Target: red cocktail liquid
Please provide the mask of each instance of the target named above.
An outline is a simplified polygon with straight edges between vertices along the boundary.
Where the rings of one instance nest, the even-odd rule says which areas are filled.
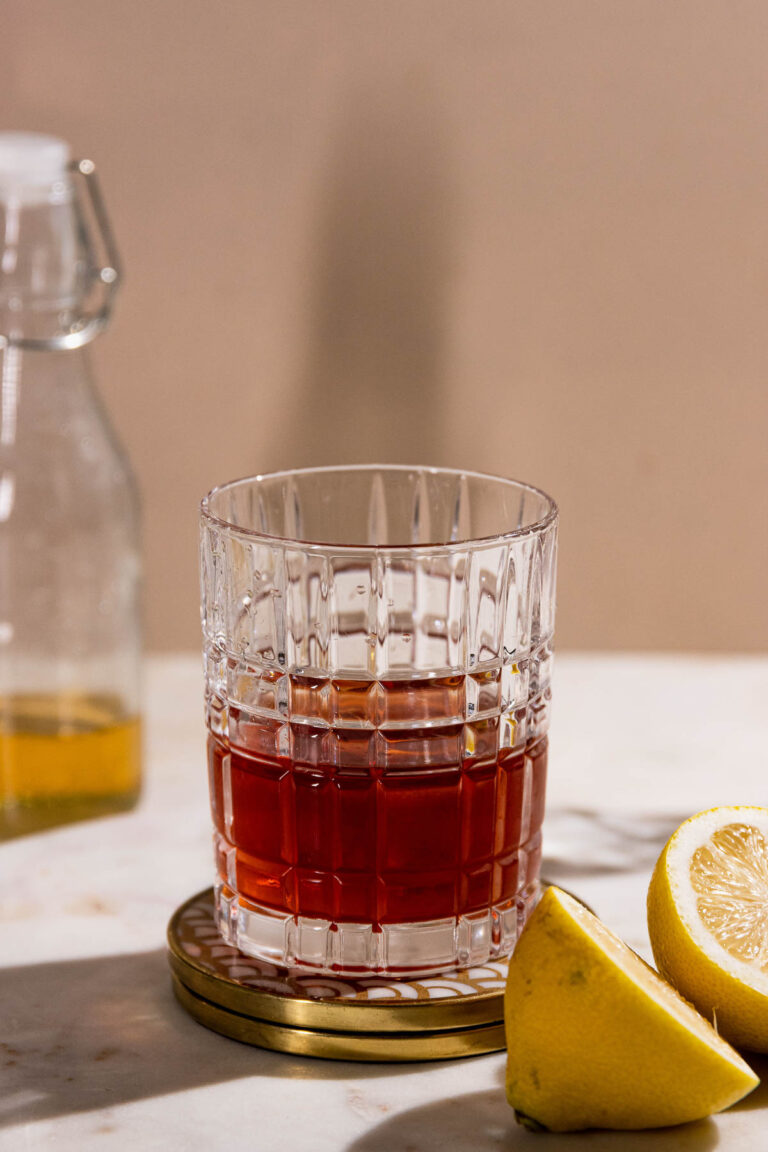
[[[548,738],[515,744],[515,720],[505,715],[470,721],[449,719],[463,714],[464,676],[437,679],[375,682],[291,676],[291,721],[230,711],[227,738],[210,733],[208,747],[211,799],[219,852],[219,876],[248,901],[307,917],[377,925],[434,920],[505,904],[537,879],[540,859]]]

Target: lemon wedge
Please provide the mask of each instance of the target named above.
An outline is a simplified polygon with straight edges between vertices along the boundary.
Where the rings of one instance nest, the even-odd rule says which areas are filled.
[[[557,1131],[603,1128],[629,1129],[659,1127],[699,1119],[733,1104],[760,1082],[746,1063],[687,1002],[581,904],[560,890],[550,886],[532,914],[511,957],[505,996],[505,1018],[508,1048],[507,1097],[522,1124]]]
[[[768,1051],[768,808],[742,806],[713,808],[690,818],[673,834],[656,864],[648,894],[648,926],[654,957],[660,972],[718,1028],[719,1032],[734,1044],[759,1051]]]

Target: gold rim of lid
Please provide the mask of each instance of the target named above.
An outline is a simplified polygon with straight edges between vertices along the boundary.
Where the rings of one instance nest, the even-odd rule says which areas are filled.
[[[448,1032],[499,1024],[503,1018],[503,995],[508,961],[506,957],[469,970],[413,980],[396,980],[372,977],[361,980],[297,973],[257,961],[223,942],[214,918],[212,888],[191,897],[174,914],[168,926],[169,962],[175,977],[188,991],[212,1007],[261,1022],[318,1032],[357,1034]]]

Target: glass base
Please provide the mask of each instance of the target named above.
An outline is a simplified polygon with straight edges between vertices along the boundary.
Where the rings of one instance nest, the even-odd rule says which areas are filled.
[[[457,917],[425,922],[386,924],[376,928],[369,924],[342,923],[291,915],[244,899],[222,882],[215,886],[216,921],[224,940],[244,953],[280,967],[297,968],[312,972],[352,976],[374,975],[396,977],[430,976],[457,969],[472,967],[511,953],[526,921],[541,894],[538,880],[507,903]]]

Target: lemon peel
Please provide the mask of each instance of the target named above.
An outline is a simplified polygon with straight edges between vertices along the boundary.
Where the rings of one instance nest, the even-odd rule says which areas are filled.
[[[507,1097],[522,1124],[557,1131],[603,1128],[630,1129],[666,1126],[703,1118],[732,1104],[753,1089],[759,1081],[751,1069],[714,1029],[639,957],[577,901],[555,887],[548,888],[529,920],[511,957],[505,996],[505,1018],[508,1044]]]

